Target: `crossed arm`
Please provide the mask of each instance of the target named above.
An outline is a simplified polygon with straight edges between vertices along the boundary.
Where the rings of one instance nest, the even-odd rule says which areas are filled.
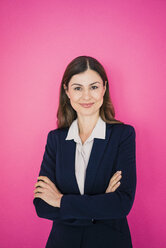
[[[50,171],[54,172],[55,158],[51,145],[51,132],[48,134],[46,147],[38,179],[39,181],[35,184],[34,197],[34,203],[37,213],[39,217],[45,218],[53,220],[61,216],[62,219],[75,218],[85,219],[94,218],[99,219],[120,218],[126,216],[129,212],[132,206],[134,200],[136,185],[136,174],[135,151],[135,131],[132,126],[128,126],[128,128],[124,128],[124,130],[120,141],[116,167],[117,171],[111,178],[109,184],[105,193],[96,195],[63,195],[57,188],[55,184],[54,177],[50,175]],[[122,175],[118,174],[118,170],[124,174]],[[122,180],[120,183],[120,179]]]
[[[39,181],[35,184],[34,197],[36,198],[40,198],[50,205],[54,207],[58,207],[60,208],[61,199],[63,195],[57,188],[56,186],[48,177],[44,176],[39,176],[38,179]],[[111,178],[108,186],[106,192],[107,193],[113,192],[119,187],[120,183],[121,175],[121,171],[117,171]]]

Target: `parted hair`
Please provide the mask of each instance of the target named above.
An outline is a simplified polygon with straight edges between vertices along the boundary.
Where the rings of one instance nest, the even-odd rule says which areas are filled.
[[[98,60],[92,57],[88,56],[78,56],[70,62],[67,66],[63,75],[60,87],[60,91],[59,104],[57,114],[57,124],[58,128],[64,128],[69,127],[72,123],[77,117],[77,113],[73,108],[70,103],[70,99],[68,97],[66,93],[63,85],[65,85],[68,90],[68,85],[71,78],[75,75],[84,72],[89,69],[96,71],[99,74],[103,81],[103,85],[104,87],[107,82],[106,89],[103,99],[103,103],[101,107],[100,108],[99,113],[102,120],[106,122],[112,124],[112,123],[116,124],[120,123],[122,124],[124,123],[116,119],[115,118],[115,110],[112,102],[111,99],[109,91],[109,84],[107,76],[104,68]]]

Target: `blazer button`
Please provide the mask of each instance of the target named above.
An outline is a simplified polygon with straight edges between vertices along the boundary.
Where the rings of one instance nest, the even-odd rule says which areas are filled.
[[[92,219],[92,223],[95,224],[96,222],[96,220],[94,219]]]

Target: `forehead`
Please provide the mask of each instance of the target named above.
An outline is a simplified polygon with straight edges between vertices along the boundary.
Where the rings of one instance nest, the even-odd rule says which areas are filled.
[[[83,85],[87,85],[91,83],[98,82],[102,82],[102,78],[101,77],[96,71],[92,70],[88,70],[82,73],[77,74],[73,76],[72,77],[69,82],[70,86],[71,85],[74,83],[79,83]]]

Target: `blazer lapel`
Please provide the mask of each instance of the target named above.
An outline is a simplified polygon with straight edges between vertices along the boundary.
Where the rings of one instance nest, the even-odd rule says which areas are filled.
[[[78,194],[80,194],[80,192],[75,174],[75,160],[76,144],[74,140],[65,140],[65,139],[67,135],[68,128],[64,133],[63,137],[62,138],[62,144],[61,148],[62,152],[62,156],[63,182],[64,182],[66,186],[66,192],[67,188],[67,187],[71,189],[73,193]],[[109,143],[110,135],[112,130],[111,125],[106,123],[106,137],[107,138],[103,139],[94,138],[94,140],[89,160],[87,167],[85,180],[84,189],[84,194],[88,194],[92,191],[93,183],[94,183],[98,167],[100,164],[106,148],[108,141]],[[70,178],[70,181],[66,180]]]
[[[94,142],[92,148],[89,160],[87,167],[85,181],[84,190],[84,194],[89,194],[91,193],[93,188],[93,184],[95,180],[98,167],[101,163],[102,158],[104,154],[106,147],[110,137],[111,131],[112,130],[110,126],[110,129],[109,126],[106,122],[106,137],[107,138],[103,139],[94,138]]]
[[[67,192],[69,187],[72,192],[76,194],[80,194],[79,188],[77,182],[77,180],[75,174],[75,160],[76,144],[74,140],[65,140],[65,139],[67,135],[67,131],[66,134],[62,141],[62,147],[61,145],[62,154],[62,158],[63,180],[64,184],[66,187],[65,191]],[[70,177],[70,181],[69,179]]]

